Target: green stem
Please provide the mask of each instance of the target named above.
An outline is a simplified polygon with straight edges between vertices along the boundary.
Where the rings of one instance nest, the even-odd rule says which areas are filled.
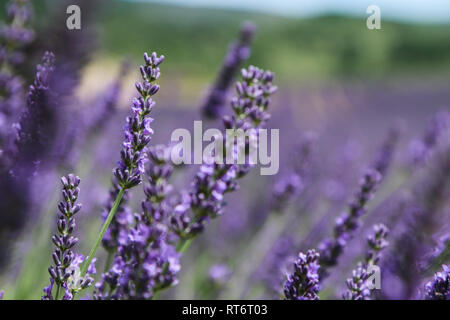
[[[88,268],[91,263],[102,240],[115,214],[119,206],[124,194],[125,190],[125,189],[121,188],[116,198],[113,206],[110,211],[106,220],[102,227],[102,228],[98,236],[94,245],[91,250],[90,249],[89,255],[86,261],[83,265],[81,271],[81,277],[85,276]]]
[[[105,265],[104,272],[105,273],[109,271],[113,257],[114,256],[112,252],[108,252],[108,253]]]
[[[55,300],[58,300],[60,291],[60,285],[57,285],[56,293],[55,296]]]
[[[192,242],[193,238],[189,238],[188,240],[182,240],[178,242],[176,247],[176,251],[180,253],[184,253],[185,250],[189,247]]]

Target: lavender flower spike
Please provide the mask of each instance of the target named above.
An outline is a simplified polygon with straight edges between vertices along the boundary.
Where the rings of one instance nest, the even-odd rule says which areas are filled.
[[[155,291],[161,290],[177,283],[176,275],[180,269],[178,257],[174,247],[168,243],[168,228],[165,222],[171,209],[170,204],[166,202],[166,197],[172,188],[168,181],[173,169],[169,162],[169,149],[164,146],[158,145],[148,149],[149,165],[145,167],[148,178],[148,184],[143,188],[146,198],[142,203],[142,211],[135,214],[135,226],[129,229],[127,236],[120,243],[112,268],[104,274],[101,281],[96,286],[95,299],[145,299],[152,298]]]
[[[319,268],[319,254],[314,250],[309,250],[306,254],[300,253],[294,264],[294,273],[289,275],[284,285],[284,292],[286,300],[318,300],[319,284],[319,276],[318,272]]]
[[[155,103],[151,97],[159,91],[159,85],[154,83],[160,76],[160,70],[158,66],[164,61],[164,56],[157,57],[157,55],[154,51],[149,57],[147,53],[144,54],[145,66],[141,66],[140,69],[143,81],[136,83],[136,88],[141,96],[133,99],[132,115],[127,118],[127,124],[125,128],[125,139],[121,153],[121,159],[118,163],[118,167],[113,171],[116,177],[120,186],[124,189],[128,189],[140,184],[142,180],[141,175],[144,171],[144,165],[146,161],[146,156],[147,146],[150,141],[153,131],[150,125],[153,120],[149,115],[152,110]]]
[[[434,276],[434,280],[427,283],[425,287],[426,290],[426,294],[425,298],[428,300],[450,300],[450,267],[446,265],[442,265],[442,272],[437,272]]]
[[[377,263],[381,256],[381,251],[389,245],[386,239],[388,235],[388,228],[382,224],[374,225],[374,234],[370,235],[367,239],[369,249],[366,254],[364,262],[358,264],[357,269],[353,270],[352,275],[346,282],[348,290],[344,293],[343,298],[347,300],[370,300],[370,288],[367,282],[368,278],[371,276],[368,267]]]
[[[376,170],[370,169],[365,173],[359,188],[354,200],[350,203],[348,212],[345,213],[336,219],[334,231],[334,237],[331,239],[328,238],[321,242],[319,246],[321,271],[321,276],[326,276],[326,271],[325,269],[336,265],[338,258],[347,244],[348,241],[352,239],[354,233],[360,224],[359,218],[365,213],[365,208],[368,201],[372,197],[377,185],[381,178],[381,176]]]
[[[252,165],[248,163],[242,164],[220,164],[216,163],[210,164],[205,163],[201,166],[192,184],[193,188],[190,194],[189,204],[180,205],[176,209],[171,219],[172,230],[183,240],[190,239],[203,231],[205,225],[209,220],[221,215],[224,203],[224,194],[236,190],[238,180],[247,174]],[[224,116],[223,121],[226,129],[256,129],[262,127],[269,118],[268,108],[271,102],[270,96],[277,91],[277,87],[272,83],[274,76],[273,72],[263,70],[250,65],[249,68],[241,70],[243,81],[236,83],[237,96],[233,98],[231,103],[234,113],[232,117]],[[238,156],[241,151],[245,151],[244,146],[240,146],[231,144],[228,148]],[[187,214],[188,208],[194,213],[192,217]]]
[[[79,187],[80,181],[79,177],[70,174],[66,177],[62,177],[61,180],[63,187],[62,193],[63,199],[58,206],[60,213],[57,224],[58,233],[51,238],[56,248],[52,254],[54,266],[50,266],[48,270],[50,275],[50,285],[43,290],[45,294],[41,299],[46,300],[60,299],[60,289],[66,290],[62,298],[65,300],[71,300],[76,292],[88,287],[94,281],[90,276],[80,277],[80,265],[84,259],[81,255],[76,254],[71,250],[79,240],[73,236],[75,225],[75,221],[74,216],[81,210],[81,204],[76,204],[80,190]],[[54,297],[52,291],[54,285],[58,286]]]
[[[144,166],[147,159],[147,146],[151,139],[153,131],[150,125],[153,120],[149,115],[155,104],[151,97],[158,92],[160,87],[155,82],[160,76],[160,71],[159,66],[164,60],[164,56],[158,57],[154,51],[150,57],[146,52],[144,55],[145,65],[140,67],[140,70],[143,81],[136,83],[136,88],[140,96],[133,99],[132,115],[127,118],[127,124],[125,127],[125,138],[121,152],[121,159],[113,172],[120,189],[96,241],[89,254],[87,261],[83,266],[82,271],[82,275],[84,275],[104,236],[120,205],[122,198],[127,190],[141,183],[143,178],[141,176],[144,172]]]
[[[224,107],[228,92],[239,68],[245,60],[247,60],[250,55],[250,45],[254,36],[256,29],[255,25],[250,22],[245,22],[241,27],[239,38],[236,42],[232,43],[227,54],[213,87],[209,89],[208,94],[202,107],[202,111],[205,116],[212,119],[219,117]]]
[[[45,52],[41,64],[37,65],[37,72],[33,83],[29,88],[27,95],[27,108],[23,113],[18,124],[16,125],[18,129],[16,141],[19,153],[20,160],[30,162],[40,160],[40,157],[46,152],[49,147],[49,137],[54,134],[54,127],[49,127],[48,123],[54,116],[53,106],[51,102],[50,78],[55,69],[55,57],[53,53],[49,52]]]

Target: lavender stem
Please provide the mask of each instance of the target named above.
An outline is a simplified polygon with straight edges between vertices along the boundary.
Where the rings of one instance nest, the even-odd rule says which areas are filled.
[[[110,211],[106,220],[102,227],[102,228],[98,236],[94,245],[90,251],[90,252],[87,259],[83,265],[81,271],[81,276],[84,277],[91,262],[94,257],[99,246],[117,210],[119,206],[125,191],[125,189],[121,188],[116,198],[113,206]]]

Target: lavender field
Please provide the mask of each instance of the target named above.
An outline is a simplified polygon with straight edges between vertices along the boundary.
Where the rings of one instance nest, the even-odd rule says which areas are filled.
[[[0,42],[0,299],[82,300],[234,299],[317,300],[450,300],[450,25],[382,21],[382,30],[367,30],[365,18],[331,15],[309,18],[284,17],[256,11],[187,7],[141,2],[89,0],[1,1]],[[210,155],[201,154],[202,164],[173,163],[177,143],[171,138],[178,128],[194,133],[195,121],[202,121],[203,132],[211,128],[224,135],[226,130],[279,130],[278,149],[270,145],[271,159],[278,159],[276,174],[262,175],[264,164],[250,162],[251,136],[244,144],[220,145],[233,155],[244,153],[245,163],[218,163],[217,149]],[[80,30],[69,17],[77,12],[66,9],[75,3],[81,11]],[[184,151],[178,155],[195,158],[195,152]]]

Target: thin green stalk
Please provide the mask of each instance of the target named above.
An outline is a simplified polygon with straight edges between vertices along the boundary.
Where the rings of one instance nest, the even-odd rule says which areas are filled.
[[[125,192],[125,189],[121,188],[116,198],[113,206],[110,211],[106,220],[102,227],[102,228],[99,234],[93,247],[92,248],[86,261],[83,265],[81,271],[81,275],[83,278],[86,274],[87,270],[93,259],[99,246],[117,210],[119,206]]]
[[[104,271],[104,273],[108,272],[110,268],[112,260],[113,260],[113,256],[114,256],[112,252],[108,252],[106,261]]]
[[[60,289],[60,285],[57,285],[56,293],[55,296],[55,300],[58,300],[59,298]]]
[[[192,242],[193,238],[189,238],[188,240],[182,240],[179,242],[178,243],[176,247],[176,251],[180,253],[184,253],[185,250],[189,247]]]

